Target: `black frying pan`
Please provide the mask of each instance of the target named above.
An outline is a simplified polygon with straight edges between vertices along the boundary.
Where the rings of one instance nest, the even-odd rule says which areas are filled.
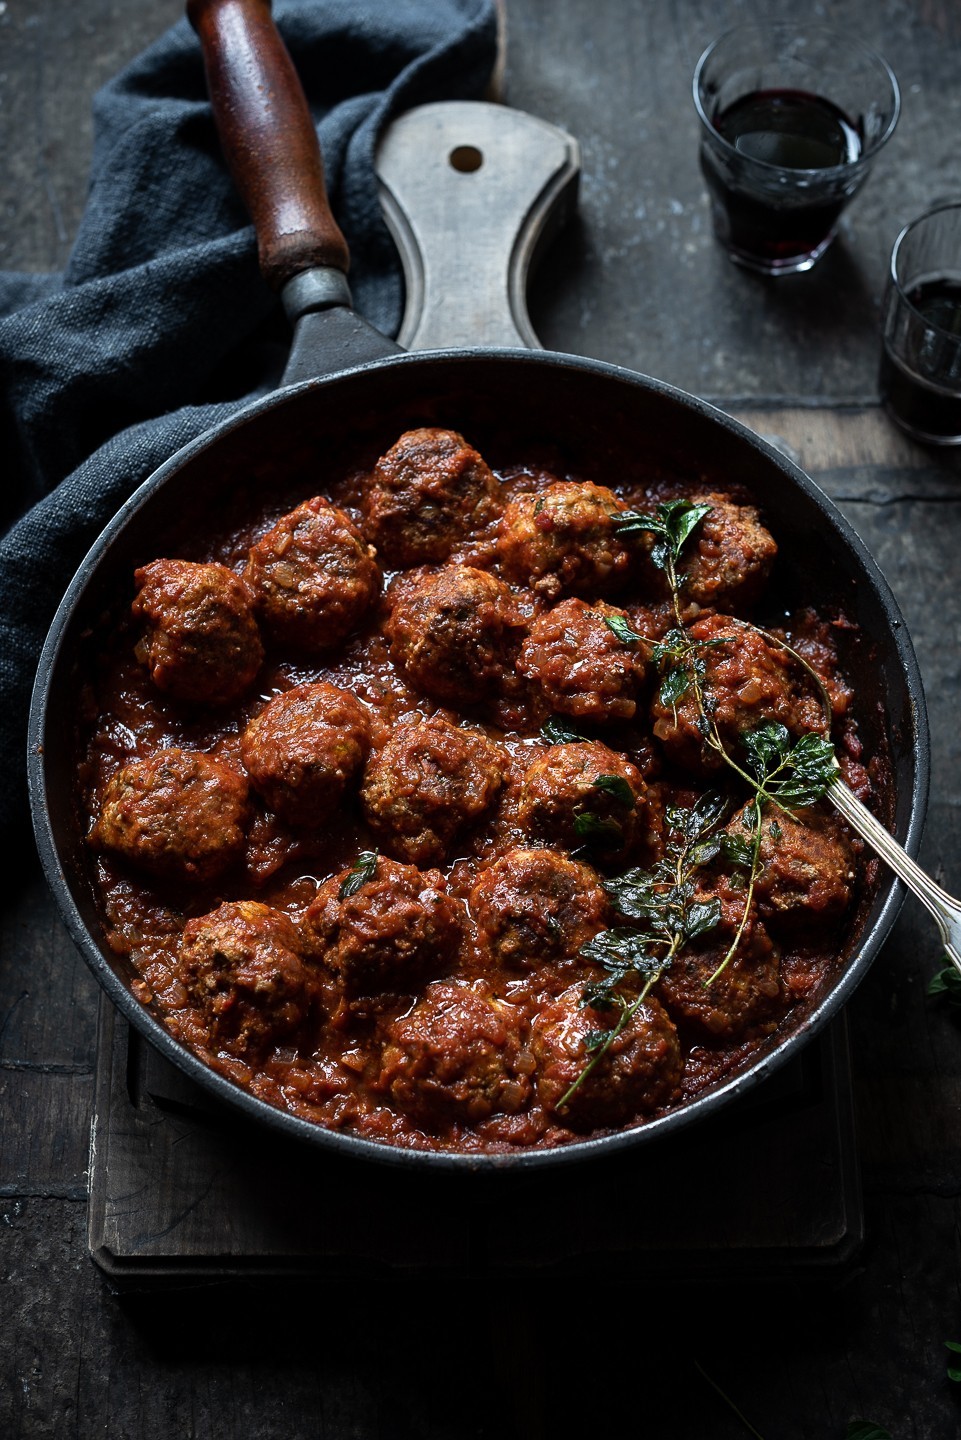
[[[273,1129],[333,1152],[419,1168],[498,1171],[580,1163],[594,1156],[644,1144],[707,1119],[789,1060],[838,1013],[865,974],[893,925],[904,894],[900,883],[884,871],[862,909],[832,982],[798,1009],[745,1070],[682,1108],[640,1127],[550,1150],[486,1156],[404,1150],[328,1130],[273,1108],[217,1075],[179,1043],[131,993],[126,965],[103,944],[76,801],[76,757],[70,724],[87,651],[104,609],[129,582],[134,567],[164,552],[165,537],[181,535],[184,514],[215,518],[231,498],[236,475],[252,476],[263,488],[281,487],[317,453],[364,454],[387,448],[403,430],[427,423],[457,428],[484,453],[501,445],[557,445],[576,470],[603,480],[642,445],[652,464],[678,475],[733,477],[754,494],[779,542],[778,595],[789,606],[810,600],[845,611],[858,630],[843,663],[858,692],[861,734],[867,753],[889,757],[886,823],[910,855],[918,853],[927,795],[928,735],[922,688],[914,652],[895,599],[869,553],[829,499],[798,467],[744,426],[699,399],[646,376],[603,363],[551,352],[474,348],[404,354],[352,311],[346,283],[347,249],[327,207],[315,135],[298,81],[263,0],[191,0],[188,11],[203,43],[210,87],[226,152],[257,228],[264,274],[282,293],[296,329],[285,385],[178,452],[138,489],[93,545],[62,601],[43,650],[31,707],[28,774],[34,825],[44,871],[71,936],[112,1001],[139,1032],[211,1097]]]

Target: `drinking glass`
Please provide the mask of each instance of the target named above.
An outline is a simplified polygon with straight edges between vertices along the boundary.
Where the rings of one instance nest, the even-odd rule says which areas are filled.
[[[715,235],[733,260],[763,274],[780,275],[809,270],[832,243],[842,211],[864,183],[881,148],[893,134],[900,112],[900,90],[889,64],[852,35],[821,24],[800,29],[790,23],[739,24],[709,45],[698,61],[693,82],[694,103],[701,123],[700,162],[710,195]]]
[[[916,440],[935,445],[961,445],[961,201],[935,207],[903,227],[894,244],[882,312],[882,350],[879,382],[882,401],[890,416]]]

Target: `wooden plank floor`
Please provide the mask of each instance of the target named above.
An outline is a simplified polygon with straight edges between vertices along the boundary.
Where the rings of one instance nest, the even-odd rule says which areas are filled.
[[[835,1440],[857,1416],[885,1425],[897,1440],[949,1440],[961,1432],[961,1386],[947,1379],[945,1339],[961,1340],[961,1023],[925,991],[940,962],[937,934],[921,908],[909,900],[885,949],[848,1007],[867,1240],[854,1271],[807,1286],[783,1278],[713,1287],[600,1273],[588,1284],[407,1285],[400,1295],[342,1286],[329,1297],[320,1281],[129,1298],[115,1295],[87,1254],[87,1167],[99,993],[60,925],[35,864],[24,854],[7,883],[0,927],[0,1430],[4,1440],[167,1440],[175,1435],[247,1440],[545,1440],[615,1429],[695,1440],[736,1440],[747,1432],[732,1403],[765,1440]],[[531,319],[545,345],[623,363],[713,399],[783,446],[826,487],[873,552],[899,599],[917,650],[931,713],[933,785],[921,862],[948,888],[961,892],[960,566],[960,457],[920,450],[895,431],[876,405],[877,316],[888,248],[901,224],[933,200],[959,189],[961,9],[950,0],[835,0],[830,18],[854,26],[893,61],[905,93],[900,129],[844,223],[840,242],[813,275],[770,284],[735,270],[713,246],[697,164],[689,78],[702,44],[745,11],[735,0],[553,0],[548,22],[540,0],[509,0],[504,99],[572,132],[582,144],[581,212],[545,261],[531,291]],[[33,0],[29,8],[9,0],[0,13],[0,266],[45,271],[62,266],[84,202],[91,91],[182,13],[175,0]],[[599,1192],[583,1231],[618,1222],[617,1195]],[[703,1174],[704,1206],[712,1206],[712,1174]],[[773,2],[764,12],[796,14],[796,7]]]

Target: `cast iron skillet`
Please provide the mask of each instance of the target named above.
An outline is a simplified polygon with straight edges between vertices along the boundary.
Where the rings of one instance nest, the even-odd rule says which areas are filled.
[[[226,1110],[331,1152],[410,1167],[489,1172],[574,1164],[657,1140],[716,1114],[791,1058],[839,1012],[867,971],[892,927],[903,898],[902,885],[885,871],[863,907],[835,978],[794,1014],[744,1071],[676,1111],[635,1128],[548,1150],[484,1156],[408,1150],[331,1131],[275,1109],[219,1076],[183,1047],[131,993],[129,970],[104,944],[76,801],[76,755],[70,724],[94,627],[113,597],[129,588],[132,570],[174,545],[187,514],[215,524],[241,476],[264,494],[315,463],[317,455],[381,452],[412,425],[436,424],[459,429],[479,448],[553,441],[588,478],[616,475],[619,457],[643,452],[678,475],[734,476],[753,492],[779,542],[779,597],[788,605],[809,601],[843,610],[860,632],[842,661],[858,692],[861,733],[867,753],[890,757],[887,825],[912,856],[919,846],[927,795],[928,739],[923,692],[914,652],[895,599],[873,559],[834,505],[796,465],[750,430],[699,399],[642,374],[561,353],[494,348],[402,353],[352,311],[344,277],[348,251],[326,205],[321,162],[305,100],[264,0],[191,0],[187,10],[201,38],[225,150],[257,228],[265,277],[282,291],[297,326],[285,386],[176,453],[137,490],[93,545],[61,602],[42,654],[31,707],[28,770],[35,833],[45,873],[71,936],[111,1000],[134,1028]],[[253,138],[267,162],[252,170],[241,137]]]

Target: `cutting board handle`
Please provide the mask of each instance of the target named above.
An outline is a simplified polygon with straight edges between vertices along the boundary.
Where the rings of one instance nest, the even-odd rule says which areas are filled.
[[[427,104],[397,117],[382,137],[375,158],[385,216],[401,257],[406,285],[406,307],[398,342],[407,350],[488,346],[541,348],[526,309],[528,277],[538,255],[576,208],[580,150],[572,136],[535,116],[503,105],[484,102],[456,101]]]
[[[222,148],[235,184],[256,227],[261,271],[270,288],[279,291],[294,277],[315,267],[328,267],[346,274],[349,266],[349,250],[328,203],[320,146],[301,84],[271,14],[270,0],[187,0],[187,15],[201,42],[209,92]]]

